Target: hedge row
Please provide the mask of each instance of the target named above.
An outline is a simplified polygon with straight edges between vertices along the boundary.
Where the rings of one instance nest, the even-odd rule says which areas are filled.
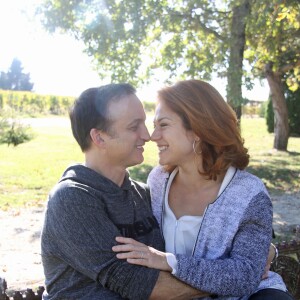
[[[69,108],[74,101],[74,97],[70,97],[49,95],[42,95],[31,92],[0,90],[0,110],[4,110],[11,109],[15,112],[23,114],[33,115],[44,114],[54,114],[58,115],[67,113]]]
[[[66,114],[76,98],[70,97],[50,95],[42,95],[31,92],[21,91],[0,90],[0,110],[4,111],[11,108],[14,112],[22,114],[27,114],[33,116],[43,114],[52,114],[59,115]],[[143,102],[146,112],[153,112],[155,108],[155,102]]]

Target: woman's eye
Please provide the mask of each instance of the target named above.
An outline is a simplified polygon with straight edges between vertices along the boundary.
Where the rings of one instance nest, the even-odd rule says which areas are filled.
[[[165,127],[169,124],[163,123],[162,123],[161,122],[160,127]]]

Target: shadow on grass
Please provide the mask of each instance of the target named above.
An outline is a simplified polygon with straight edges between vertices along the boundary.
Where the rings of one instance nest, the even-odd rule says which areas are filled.
[[[132,179],[146,183],[147,179],[148,176],[153,167],[153,166],[146,164],[141,164],[143,165],[136,166],[129,168],[130,176]]]
[[[276,192],[284,192],[288,191],[293,192],[299,189],[300,186],[299,181],[299,177],[300,173],[299,170],[292,170],[288,168],[290,164],[285,161],[278,160],[275,162],[264,162],[263,165],[259,164],[254,164],[259,162],[254,160],[253,161],[253,165],[247,167],[247,171],[255,175],[261,179],[266,185],[269,191]]]
[[[266,185],[269,191],[276,192],[281,192],[299,190],[300,186],[299,176],[300,174],[299,170],[295,169],[291,170],[288,166],[292,164],[286,160],[282,159],[274,161],[273,160],[267,161],[262,161],[254,159],[251,166],[247,167],[247,171],[255,175],[261,179]],[[148,164],[143,164],[129,168],[130,176],[132,179],[146,183],[149,174],[153,167]],[[300,156],[300,153],[295,152],[289,153],[289,155],[294,156]]]
[[[294,152],[290,151],[292,152],[288,151],[288,154],[292,156],[300,156],[300,152]]]

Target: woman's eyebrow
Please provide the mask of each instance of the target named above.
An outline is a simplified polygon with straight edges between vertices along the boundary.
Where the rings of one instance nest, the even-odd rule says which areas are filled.
[[[159,122],[163,120],[163,119],[172,120],[170,118],[166,117],[162,117],[160,118],[155,120],[155,118],[153,122],[156,123],[154,122]]]

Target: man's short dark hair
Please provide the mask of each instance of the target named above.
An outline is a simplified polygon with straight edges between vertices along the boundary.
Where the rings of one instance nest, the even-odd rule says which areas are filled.
[[[99,87],[86,89],[75,101],[69,113],[73,135],[84,153],[90,146],[91,141],[90,134],[91,129],[96,128],[105,132],[109,132],[110,126],[110,122],[107,110],[108,110],[108,104],[113,101],[118,101],[125,96],[131,95],[136,93],[135,88],[129,84],[125,83],[119,84],[110,84]]]

